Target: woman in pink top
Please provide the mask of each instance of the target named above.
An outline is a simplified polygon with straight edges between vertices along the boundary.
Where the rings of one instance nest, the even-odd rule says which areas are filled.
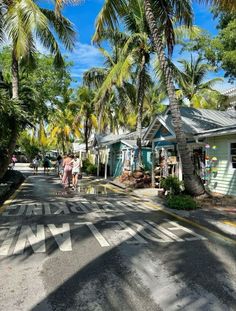
[[[63,184],[65,188],[68,187],[70,187],[70,184],[72,177],[73,159],[73,156],[69,155],[68,154],[66,158],[64,158],[63,163],[64,171],[62,180],[62,184]]]

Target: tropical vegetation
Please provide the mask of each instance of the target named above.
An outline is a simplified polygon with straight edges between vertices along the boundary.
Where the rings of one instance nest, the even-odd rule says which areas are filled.
[[[31,157],[40,150],[44,151],[54,148],[63,153],[69,152],[74,141],[84,142],[88,152],[89,141],[93,134],[116,133],[127,131],[136,131],[139,166],[142,167],[142,129],[152,121],[156,113],[162,112],[168,103],[171,111],[179,152],[181,157],[186,191],[193,195],[201,195],[205,191],[200,179],[195,173],[183,130],[180,112],[180,105],[189,105],[194,107],[222,109],[222,98],[213,86],[219,79],[206,79],[208,72],[217,70],[217,66],[222,66],[231,80],[235,77],[232,54],[235,49],[233,34],[235,20],[236,2],[228,0],[213,0],[197,1],[214,5],[215,15],[219,17],[218,26],[220,30],[216,38],[210,38],[204,31],[193,25],[193,9],[191,0],[106,0],[97,18],[93,40],[104,59],[104,66],[88,69],[84,74],[81,85],[72,88],[70,65],[60,52],[60,43],[68,50],[72,50],[75,43],[75,32],[71,23],[62,13],[62,8],[68,1],[56,0],[54,10],[44,9],[34,0],[2,0],[0,8],[0,42],[3,46],[0,51],[0,65],[2,69],[0,80],[0,178],[4,175],[12,155],[17,145],[26,150]],[[173,62],[172,56],[174,48],[177,43],[181,46],[183,51],[192,53],[199,50],[200,56]],[[49,55],[42,55],[37,50],[38,41]]]

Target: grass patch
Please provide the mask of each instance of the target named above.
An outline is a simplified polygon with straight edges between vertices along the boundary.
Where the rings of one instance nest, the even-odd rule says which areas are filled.
[[[196,201],[190,196],[186,195],[171,195],[167,197],[167,206],[172,209],[183,210],[193,210],[198,209],[198,205]]]

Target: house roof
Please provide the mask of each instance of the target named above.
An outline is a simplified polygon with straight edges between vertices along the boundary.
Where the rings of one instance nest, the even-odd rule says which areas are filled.
[[[235,125],[222,127],[220,128],[205,131],[195,134],[194,136],[201,138],[202,137],[219,136],[227,134],[236,134],[236,123]]]
[[[131,142],[136,140],[137,138],[137,131],[136,131],[128,133],[117,135],[113,134],[101,135],[95,135],[95,144],[96,144],[100,147],[104,147],[113,144],[122,140],[127,142],[127,141]],[[148,128],[144,128],[143,130],[142,128],[142,136],[144,135],[147,129]]]
[[[205,109],[200,109],[185,107],[181,107],[180,111],[183,124],[183,129],[186,134],[193,135],[206,131],[219,129],[226,126],[231,126],[236,125],[236,118],[227,111],[221,111]],[[174,129],[172,123],[172,117],[168,108],[165,113],[156,117],[148,129],[143,139],[149,140],[153,139],[158,129],[160,128],[161,124],[166,127],[169,132],[174,136]]]
[[[136,140],[121,140],[121,142],[129,147],[134,148],[136,148],[137,147]]]

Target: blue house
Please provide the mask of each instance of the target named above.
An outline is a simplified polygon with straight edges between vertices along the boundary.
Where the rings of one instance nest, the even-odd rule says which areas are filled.
[[[105,164],[105,177],[108,175],[115,177],[120,176],[125,169],[132,171],[136,169],[137,163],[137,150],[136,139],[137,133],[133,131],[132,133],[117,135],[112,134],[96,136],[94,146],[97,151],[98,156],[99,160],[97,162]],[[145,170],[151,170],[152,165],[151,158],[151,148],[147,146],[145,142],[143,142],[142,151],[142,155],[144,167]],[[143,136],[145,133],[146,129],[143,130]]]
[[[183,129],[185,133],[194,164],[195,170],[203,180],[206,186],[212,191],[224,194],[236,195],[236,111],[233,105],[230,110],[224,111],[191,108],[185,107],[180,108]],[[148,140],[152,142],[153,157],[152,176],[152,182],[153,186],[159,184],[159,180],[163,174],[162,167],[163,158],[167,168],[165,175],[176,175],[182,181],[182,167],[176,142],[176,138],[173,127],[171,114],[168,108],[165,113],[156,117],[147,130],[143,139]]]

